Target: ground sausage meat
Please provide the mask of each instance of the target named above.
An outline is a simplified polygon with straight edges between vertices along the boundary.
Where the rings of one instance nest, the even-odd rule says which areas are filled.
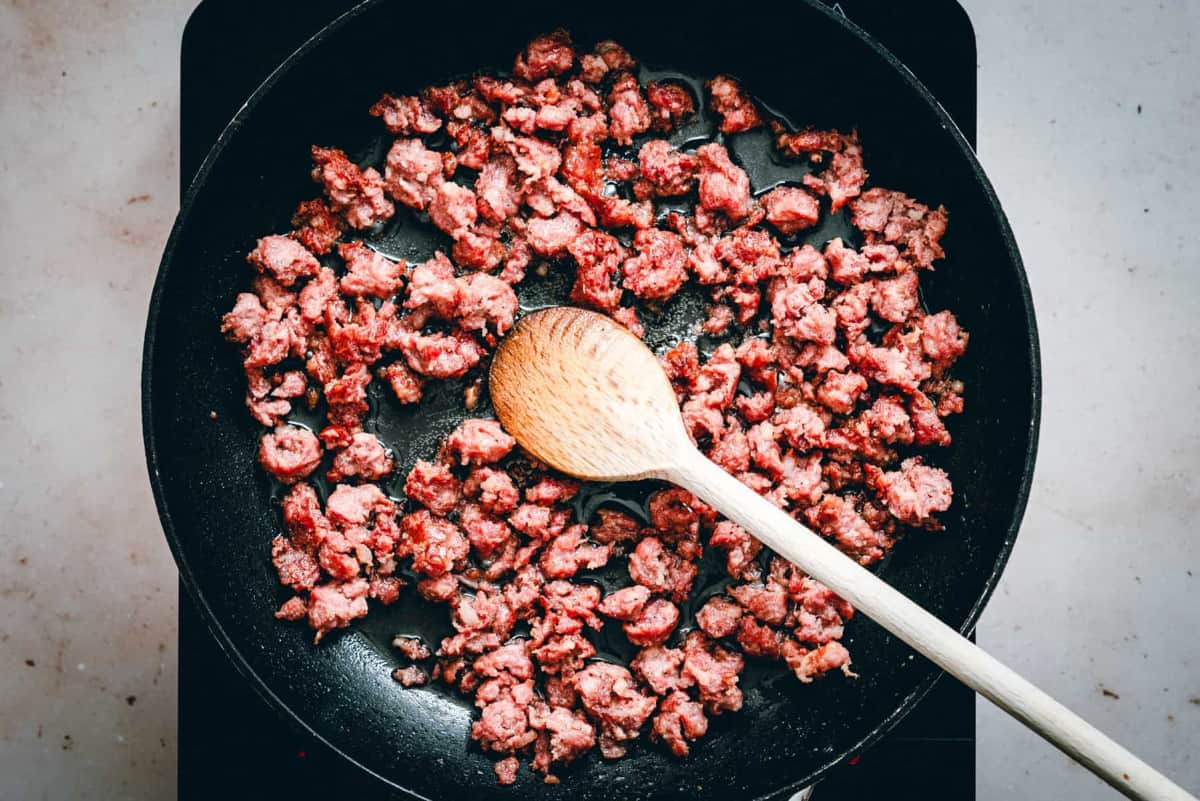
[[[335,456],[333,465],[326,477],[331,481],[337,482],[349,477],[357,476],[370,481],[379,480],[391,473],[394,463],[383,444],[373,434],[359,432],[352,435],[350,443]]]
[[[417,461],[409,473],[404,486],[405,494],[412,500],[421,504],[436,514],[446,515],[453,511],[461,499],[461,483],[445,464]]]
[[[720,130],[725,133],[735,133],[749,130],[761,126],[764,122],[755,105],[736,80],[728,76],[718,75],[710,80],[704,85],[710,94],[710,106],[721,117]]]
[[[656,599],[645,606],[637,616],[624,624],[623,629],[629,641],[635,645],[644,647],[663,644],[671,634],[679,620],[679,609],[672,603],[664,599]]]
[[[259,460],[263,467],[280,481],[289,484],[306,477],[315,470],[322,457],[320,442],[309,430],[293,426],[279,426],[274,431],[263,436],[260,443]]]
[[[713,638],[723,638],[732,636],[738,631],[738,625],[743,613],[740,605],[720,596],[714,596],[696,613],[696,622],[700,629]]]
[[[619,620],[630,622],[638,620],[651,596],[650,590],[640,585],[636,585],[616,591],[604,597],[598,609],[603,615]]]
[[[750,210],[750,183],[746,172],[732,162],[724,146],[714,143],[702,146],[696,151],[700,164],[699,189],[700,207],[706,211],[723,213],[734,224],[748,217]]]
[[[643,180],[643,193],[659,196],[675,196],[685,194],[694,187],[699,170],[699,161],[697,157],[674,149],[666,140],[656,139],[648,142],[641,147],[638,157],[641,176]]]
[[[515,440],[500,427],[499,423],[493,420],[472,419],[463,422],[447,439],[447,450],[456,457],[460,464],[489,464],[497,462],[509,454],[515,444]]]
[[[657,703],[654,696],[642,692],[630,672],[625,668],[612,664],[597,662],[589,665],[574,677],[574,687],[584,708],[600,729],[600,746],[605,757],[614,758],[624,755],[624,743],[637,737],[641,728],[656,708]]]
[[[819,206],[816,198],[803,189],[798,187],[782,186],[771,191],[760,200],[766,211],[766,220],[783,234],[791,235],[816,224],[819,219]]]
[[[429,659],[432,655],[425,643],[419,637],[403,636],[399,636],[394,639],[392,644],[405,658],[411,661],[418,661]]]
[[[854,677],[842,638],[855,613],[849,604],[682,489],[655,487],[636,501],[558,474],[525,453],[495,419],[463,420],[438,443],[391,441],[392,432],[422,430],[427,398],[461,397],[467,410],[487,409],[486,374],[494,348],[522,314],[527,276],[659,343],[662,322],[698,306],[694,334],[660,352],[690,437],[712,461],[865,566],[881,561],[902,536],[949,523],[954,489],[930,448],[948,445],[967,388],[951,374],[970,340],[952,311],[925,308],[921,285],[945,256],[946,209],[868,182],[864,148],[856,131],[789,127],[728,74],[708,78],[698,96],[682,79],[644,80],[636,59],[615,41],[577,44],[559,29],[536,38],[516,55],[510,75],[483,74],[402,94],[384,94],[367,110],[386,139],[375,154],[313,146],[311,178],[320,189],[294,209],[290,229],[245,242],[249,279],[219,323],[221,332],[242,357],[248,411],[261,425],[257,459],[281,495],[282,531],[262,547],[285,589],[274,616],[312,628],[317,642],[407,593],[447,607],[447,633],[439,641],[397,636],[394,676],[400,686],[445,685],[475,701],[474,741],[496,758],[497,781],[513,783],[523,758],[544,779],[590,750],[616,759],[640,733],[680,757],[707,731],[708,717],[741,709],[744,658],[773,660],[803,683],[834,672]],[[741,159],[758,141],[788,177],[756,187]],[[421,228],[442,242],[416,257],[396,251],[393,232]],[[629,666],[610,663],[613,642],[629,649]],[[710,577],[701,562],[707,550],[724,570]]]
[[[688,743],[700,738],[707,732],[708,722],[702,704],[690,698],[686,692],[675,691],[660,703],[659,710],[653,721],[651,738],[666,743],[673,754],[678,757],[688,756],[689,751]]]
[[[283,286],[292,286],[297,280],[317,275],[320,265],[317,260],[301,242],[285,236],[273,235],[259,239],[256,247],[247,257],[247,261],[260,272],[271,275]]]
[[[652,127],[657,130],[671,130],[695,113],[695,101],[690,91],[680,84],[668,81],[652,81],[646,85],[646,96],[652,110]]]

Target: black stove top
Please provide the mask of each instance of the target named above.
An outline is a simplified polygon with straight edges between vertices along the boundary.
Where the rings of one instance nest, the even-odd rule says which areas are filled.
[[[180,801],[194,801],[287,798],[293,801],[354,799],[372,801],[404,797],[344,764],[338,757],[278,717],[245,683],[211,637],[187,595],[180,591],[179,747],[178,776]],[[350,0],[297,3],[292,0],[204,0],[190,18],[182,41],[181,132],[181,188],[186,187],[222,128],[266,75],[318,29],[356,3]],[[820,783],[814,801],[941,799],[954,801],[974,799],[975,726],[974,695],[952,680],[942,680],[889,736]],[[836,5],[890,49],[932,90],[972,144],[976,134],[976,70],[974,33],[965,12],[952,0],[897,3],[892,0],[843,0]]]

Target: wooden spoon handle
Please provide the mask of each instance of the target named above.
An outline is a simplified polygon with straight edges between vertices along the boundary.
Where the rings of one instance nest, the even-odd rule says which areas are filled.
[[[861,611],[952,675],[1025,724],[1129,798],[1159,801],[1197,801],[1193,796],[935,617],[699,453],[679,454],[678,461],[661,476],[689,490],[817,580],[828,586]]]

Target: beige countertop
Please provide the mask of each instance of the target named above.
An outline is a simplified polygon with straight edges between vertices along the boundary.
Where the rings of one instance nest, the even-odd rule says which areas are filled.
[[[1045,390],[1040,456],[1026,522],[1004,579],[978,630],[981,644],[1189,788],[1200,792],[1200,541],[1193,531],[1200,508],[1200,429],[1194,417],[1200,381],[1200,225],[1200,5],[1186,1],[990,3],[969,0],[979,42],[979,148],[1023,249],[1041,327]],[[66,0],[8,0],[0,5],[0,238],[0,590],[0,799],[158,799],[174,797],[176,668],[175,574],[145,477],[139,418],[139,367],[145,311],[160,252],[177,207],[178,48],[192,0],[73,2]],[[1048,801],[1116,797],[1078,767],[984,703],[979,706],[978,798]]]

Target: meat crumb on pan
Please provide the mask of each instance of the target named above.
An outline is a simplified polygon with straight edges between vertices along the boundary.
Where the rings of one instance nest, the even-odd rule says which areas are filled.
[[[421,668],[417,666],[408,666],[396,669],[393,673],[393,678],[405,687],[423,686],[428,682],[429,678],[428,674]]]
[[[747,660],[770,660],[805,684],[832,672],[854,677],[843,635],[855,612],[848,603],[681,489],[664,487],[648,497],[646,520],[605,505],[581,518],[581,484],[530,459],[495,419],[468,418],[416,463],[402,464],[370,420],[379,397],[411,408],[443,380],[460,380],[468,411],[485,402],[485,373],[492,351],[520,314],[516,289],[528,274],[566,273],[571,302],[607,313],[638,334],[688,284],[712,299],[702,330],[720,343],[705,356],[688,340],[660,354],[691,437],[713,461],[866,566],[881,560],[907,530],[939,528],[954,499],[950,476],[932,463],[929,448],[953,441],[945,418],[963,411],[965,386],[949,374],[970,340],[951,311],[926,312],[919,293],[921,277],[941,260],[948,213],[897,191],[869,185],[858,133],[789,127],[769,114],[736,78],[720,74],[707,81],[701,98],[680,81],[639,81],[637,60],[615,41],[580,50],[564,30],[537,37],[517,55],[509,77],[482,75],[405,95],[384,94],[368,111],[393,139],[381,164],[358,164],[336,147],[314,146],[312,176],[321,194],[298,205],[290,230],[247,243],[253,278],[219,326],[242,351],[248,412],[263,426],[257,460],[282,486],[283,531],[265,548],[286,591],[275,617],[308,623],[317,642],[408,592],[445,606],[454,632],[437,643],[399,634],[394,679],[407,688],[436,681],[472,699],[479,712],[470,734],[496,761],[497,782],[512,784],[524,759],[545,782],[585,752],[616,760],[641,735],[681,758],[706,734],[711,716],[736,713],[745,702],[740,678]],[[706,109],[723,135],[768,127],[779,159],[808,163],[800,181],[758,189],[721,139],[677,147],[670,136]],[[402,208],[426,215],[446,244],[411,264],[373,249],[370,236]],[[727,587],[699,596],[698,562],[711,548],[729,576]],[[855,231],[830,242],[801,241],[830,212],[844,213]],[[629,665],[598,658],[596,634],[629,643]],[[588,573],[620,570],[625,586],[598,587]],[[317,429],[291,417],[305,407],[325,414]]]
[[[431,658],[432,653],[421,639],[417,637],[403,636],[397,636],[393,641],[392,645],[408,660],[414,662]]]

